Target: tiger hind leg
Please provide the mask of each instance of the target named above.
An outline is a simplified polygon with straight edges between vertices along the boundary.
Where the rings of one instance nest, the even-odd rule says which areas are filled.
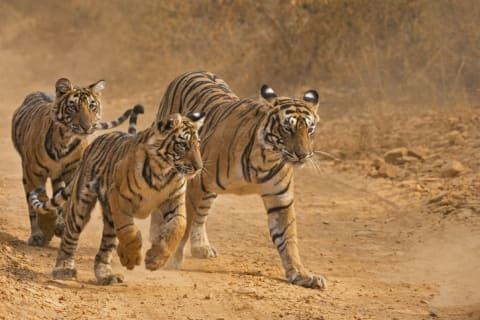
[[[72,197],[65,208],[65,227],[57,257],[55,267],[53,271],[53,277],[56,279],[67,279],[76,278],[77,274],[74,257],[78,244],[79,236],[90,219],[91,213],[95,205],[97,198],[95,193],[93,193],[86,188],[84,188],[80,193],[78,201],[74,202]]]
[[[47,178],[33,172],[27,168],[23,167],[23,182],[25,193],[27,196],[27,204],[29,213],[29,217],[31,229],[31,235],[27,241],[28,245],[33,246],[47,246],[53,237],[53,233],[44,232],[41,227],[44,223],[49,221],[53,217],[55,217],[55,213],[48,214],[42,215],[37,213],[31,205],[28,199],[28,194],[34,190],[38,187],[44,187],[46,183]],[[45,192],[38,195],[39,201],[47,201],[47,196]]]
[[[56,220],[54,224],[54,229],[53,231],[55,236],[60,238],[62,237],[65,224],[64,217],[64,211],[62,207],[58,207],[56,211]],[[56,179],[52,179],[52,187],[53,193],[55,196],[60,189],[65,187],[65,184],[62,178],[58,178]]]
[[[95,258],[94,272],[99,285],[110,285],[124,282],[124,275],[117,273],[113,273],[111,265],[113,251],[117,246],[118,242],[116,237],[114,224],[107,206],[102,205],[103,219],[103,230],[100,248]]]
[[[197,196],[192,195],[192,204],[187,207],[189,220],[191,217],[191,229],[190,233],[191,241],[191,252],[193,257],[200,258],[213,258],[218,256],[216,249],[209,242],[206,230],[206,221],[211,207],[217,195],[213,193],[203,193]]]

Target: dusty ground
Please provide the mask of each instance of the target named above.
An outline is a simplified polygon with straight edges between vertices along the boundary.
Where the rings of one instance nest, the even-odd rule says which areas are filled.
[[[311,270],[327,277],[330,287],[325,291],[310,290],[290,285],[285,281],[279,258],[269,238],[265,215],[259,198],[220,197],[214,208],[208,226],[211,241],[221,254],[217,259],[203,260],[187,257],[184,270],[148,272],[142,266],[133,271],[123,270],[115,257],[114,268],[125,273],[126,285],[106,287],[94,285],[93,258],[99,244],[101,220],[97,210],[82,237],[78,254],[79,281],[59,282],[50,276],[59,242],[56,238],[48,248],[33,248],[26,245],[29,230],[27,213],[21,182],[20,162],[10,143],[10,116],[15,106],[2,104],[0,150],[0,319],[125,319],[433,319],[480,319],[480,202],[478,197],[480,154],[479,132],[480,112],[475,110],[425,111],[413,117],[405,113],[388,111],[359,114],[353,113],[329,119],[327,110],[321,112],[324,124],[317,141],[318,148],[338,156],[339,161],[322,161],[298,171],[296,180],[299,244],[304,263]],[[400,164],[386,164],[379,160],[385,152],[396,147],[407,147],[420,157],[404,157]],[[140,123],[145,127],[152,118],[158,96],[144,97],[149,110]],[[459,160],[465,168],[456,177],[446,171],[451,160]],[[148,221],[139,221],[146,239]],[[121,105],[138,101],[115,101]]]

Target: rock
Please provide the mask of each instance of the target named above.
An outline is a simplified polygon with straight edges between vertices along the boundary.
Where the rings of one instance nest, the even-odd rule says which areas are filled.
[[[256,295],[257,293],[257,292],[254,288],[250,288],[246,287],[248,288],[241,288],[236,291],[237,293],[241,294],[252,295]]]
[[[391,165],[386,163],[383,159],[379,158],[376,159],[372,161],[372,169],[369,173],[369,175],[373,177],[392,178],[392,179],[398,177],[399,173],[397,168]]]
[[[462,208],[457,211],[457,215],[459,218],[466,219],[471,218],[473,215],[473,210],[469,208]]]
[[[448,195],[448,192],[444,191],[445,192],[442,192],[432,197],[428,202],[429,203],[433,203],[441,201],[444,197]]]
[[[437,310],[432,310],[429,312],[429,316],[433,318],[437,318],[441,315],[440,314]]]
[[[464,166],[460,162],[456,160],[452,160],[443,167],[442,170],[441,175],[446,178],[450,178],[458,176],[460,173],[464,171]]]
[[[405,163],[408,162],[419,160],[423,160],[423,157],[418,153],[404,147],[400,147],[402,148],[396,148],[389,151],[384,154],[384,159],[387,163],[395,165],[400,165]]]
[[[464,137],[459,131],[455,130],[450,132],[447,135],[447,137],[449,145],[461,145],[465,143],[465,139]]]
[[[392,149],[384,154],[384,159],[386,163],[398,165],[403,163],[403,157],[407,155],[408,151],[408,149],[403,147],[401,148]]]
[[[419,158],[410,156],[404,156],[403,159],[404,163],[413,162],[415,162],[419,160]]]

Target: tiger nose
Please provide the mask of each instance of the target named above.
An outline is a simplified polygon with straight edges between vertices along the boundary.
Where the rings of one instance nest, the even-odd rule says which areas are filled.
[[[82,129],[86,132],[87,132],[91,131],[92,127],[92,125],[88,123],[81,123],[80,125]]]
[[[196,162],[192,164],[193,169],[196,171],[201,170],[203,167],[202,163],[196,163]]]

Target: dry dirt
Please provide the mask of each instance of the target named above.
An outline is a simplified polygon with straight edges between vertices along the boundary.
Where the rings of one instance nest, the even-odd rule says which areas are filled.
[[[143,265],[132,271],[123,270],[115,256],[113,268],[124,273],[127,284],[107,287],[94,284],[93,259],[99,244],[101,219],[97,208],[81,239],[77,259],[79,272],[78,281],[54,281],[50,275],[59,243],[57,238],[46,248],[29,247],[25,244],[29,233],[28,218],[21,182],[20,162],[11,145],[9,118],[15,106],[2,104],[0,150],[0,302],[0,319],[134,319],[459,319],[480,319],[480,203],[478,195],[480,155],[479,132],[480,113],[476,110],[425,111],[414,116],[387,108],[377,108],[370,114],[351,113],[329,119],[325,110],[321,111],[324,123],[317,137],[317,148],[334,154],[338,160],[318,158],[317,163],[296,171],[299,244],[304,263],[312,271],[326,276],[330,286],[324,291],[300,288],[286,283],[277,253],[269,238],[265,215],[259,198],[228,196],[219,198],[210,217],[208,227],[211,241],[221,254],[218,258],[205,261],[187,256],[183,271],[146,271]],[[384,177],[373,166],[385,152],[396,147],[407,147],[422,159],[407,156],[400,164],[388,165],[394,174]],[[108,105],[128,105],[141,101],[147,105],[147,113],[139,122],[144,128],[153,117],[159,96],[147,95],[137,101],[113,99]],[[452,160],[460,161],[465,168],[456,177],[446,176],[445,169]],[[149,221],[138,221],[147,239]],[[115,114],[110,107],[104,118]]]

